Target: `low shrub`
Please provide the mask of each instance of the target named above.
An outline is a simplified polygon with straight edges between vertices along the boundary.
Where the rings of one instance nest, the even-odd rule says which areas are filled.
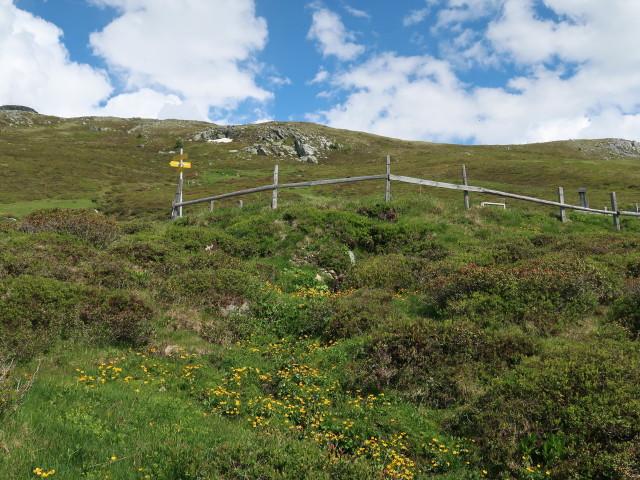
[[[352,269],[345,280],[346,287],[383,289],[389,291],[398,292],[402,290],[414,290],[418,287],[420,271],[423,261],[397,254],[391,254],[376,256],[357,263]]]
[[[94,266],[89,274],[88,284],[113,289],[124,289],[144,287],[148,282],[150,278],[148,272],[127,262],[115,259],[110,259]]]
[[[614,301],[608,313],[608,319],[620,325],[628,331],[630,336],[636,339],[640,338],[640,281],[636,279],[627,283],[626,292]]]
[[[195,252],[203,251],[208,247],[212,249],[219,249],[231,255],[243,258],[250,258],[259,256],[265,253],[260,244],[257,244],[244,237],[235,237],[224,231],[224,232],[210,227],[183,225],[178,224],[171,227],[165,234],[165,238],[177,249],[182,251]]]
[[[385,323],[392,310],[391,304],[392,296],[389,292],[372,288],[364,288],[336,299],[333,306],[333,312],[329,318],[327,330],[328,337],[335,339],[344,338],[369,332],[373,329]]]
[[[29,276],[25,275],[0,281],[0,341],[0,352],[16,358],[28,358],[45,351],[57,338],[67,337],[73,332],[77,319],[77,307],[82,295],[82,289],[72,284],[52,279]]]
[[[120,235],[119,226],[114,219],[95,213],[90,210],[80,210],[55,208],[35,211],[25,217],[19,224],[20,230],[30,233],[39,232],[51,232],[74,235],[84,241],[97,247],[105,247],[115,240]]]
[[[489,389],[468,408],[462,409],[452,423],[460,433],[476,438],[493,475],[505,478],[525,472],[525,465],[538,465],[554,479],[596,478],[601,479],[630,478],[639,473],[640,457],[640,351],[637,343],[606,341],[600,340],[596,343],[568,344],[557,347],[546,355],[529,358],[494,382]]]
[[[232,304],[242,304],[249,291],[254,280],[247,273],[237,270],[225,268],[213,269],[190,270],[170,276],[161,287],[160,292],[161,297],[166,301],[180,302],[207,307],[217,310]]]
[[[0,276],[4,274],[12,276],[29,275],[53,278],[63,281],[77,281],[85,274],[84,265],[94,259],[97,253],[95,249],[82,243],[79,239],[68,234],[62,234],[49,232],[33,233],[16,232],[15,234],[2,239],[0,258]]]
[[[132,344],[143,344],[147,342],[152,332],[152,323],[155,313],[153,308],[142,299],[127,293],[97,289],[89,292],[81,308],[79,317],[84,329],[85,335],[99,340],[112,342]]]
[[[349,271],[352,265],[347,246],[338,242],[332,238],[322,239],[311,254],[313,259],[313,263],[319,267],[329,270],[333,270],[338,275],[344,275],[344,273]]]
[[[137,265],[143,266],[147,266],[165,263],[172,253],[172,249],[163,242],[159,240],[147,239],[149,240],[135,240],[113,246],[110,253],[128,260]]]
[[[438,408],[447,408],[471,398],[485,382],[496,374],[516,364],[523,358],[536,352],[536,343],[528,336],[517,331],[492,331],[482,330],[471,322],[453,321],[440,322],[424,319],[415,321],[386,323],[382,328],[374,332],[358,353],[348,368],[354,387],[375,391],[389,386],[413,402],[422,403]]]
[[[552,331],[562,319],[573,318],[591,310],[600,303],[610,302],[617,290],[617,282],[614,277],[606,268],[591,261],[574,257],[543,257],[527,261],[517,266],[480,266],[473,264],[456,271],[435,275],[426,280],[424,287],[427,305],[426,312],[443,317],[475,317],[519,324],[542,333]]]

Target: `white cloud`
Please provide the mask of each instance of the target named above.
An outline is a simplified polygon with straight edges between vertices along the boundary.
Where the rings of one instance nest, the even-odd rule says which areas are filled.
[[[403,18],[403,26],[409,26],[414,25],[422,22],[427,16],[429,12],[429,8],[421,8],[423,9],[413,10]]]
[[[188,118],[204,120],[206,117],[203,111],[198,111],[192,106],[184,105],[179,97],[174,94],[166,95],[145,87],[135,92],[122,94],[109,99],[105,106],[96,111],[95,114],[127,118],[133,117],[152,118]]]
[[[86,114],[89,109],[107,98],[112,89],[106,74],[89,66],[70,61],[68,52],[60,39],[62,31],[54,25],[15,7],[12,0],[0,0],[0,63],[2,70],[0,77],[0,104],[18,104],[31,107],[41,112],[63,116],[77,116]]]
[[[335,89],[343,92],[343,102],[311,117],[340,128],[352,128],[400,138],[449,142],[472,141],[479,143],[519,143],[574,138],[622,137],[638,140],[640,132],[640,50],[629,47],[640,43],[640,32],[635,24],[640,15],[640,3],[627,0],[545,0],[546,10],[539,8],[543,0],[451,0],[439,11],[435,33],[448,37],[449,49],[443,49],[444,57],[439,59],[427,55],[410,57],[387,53],[374,56],[364,63],[332,77]],[[460,80],[463,74],[473,79],[474,71],[495,80],[497,72],[504,80],[500,86],[467,85]]]
[[[339,16],[333,12],[316,4],[310,4],[314,11],[312,17],[312,25],[308,33],[307,38],[316,41],[321,52],[324,57],[332,55],[343,61],[350,61],[355,59],[364,52],[365,48],[361,45],[354,43],[355,35],[351,32],[347,31]]]
[[[370,19],[372,19],[371,18],[370,14],[365,11],[357,9],[347,5],[344,6],[345,10],[352,15],[359,18]]]
[[[329,77],[329,73],[326,69],[321,68],[317,73],[313,79],[307,82],[307,84],[312,85],[310,84],[322,83],[326,81]]]
[[[268,32],[265,20],[256,16],[254,0],[187,0],[179,2],[172,0],[93,0],[97,4],[119,8],[120,15],[102,30],[91,35],[90,42],[95,54],[104,58],[112,72],[116,72],[129,91],[148,89],[179,96],[184,103],[195,105],[205,111],[211,108],[231,110],[248,98],[262,103],[273,95],[256,85],[255,78],[257,66],[252,57],[265,46]]]
[[[90,42],[95,54],[104,58],[109,72],[71,61],[62,39],[63,32],[56,26],[15,7],[12,0],[0,0],[0,63],[3,69],[0,79],[0,103],[26,104],[42,112],[63,116],[96,115],[190,118],[205,119],[211,109],[221,116],[229,115],[242,101],[266,102],[273,95],[257,85],[255,78],[261,68],[253,57],[265,46],[268,32],[265,20],[256,16],[254,0],[185,0],[181,2],[166,0],[90,0],[94,5],[115,7],[119,15],[102,30],[91,35]],[[270,82],[276,86],[289,84],[289,79],[274,76]],[[114,82],[124,86],[124,93],[112,97]]]

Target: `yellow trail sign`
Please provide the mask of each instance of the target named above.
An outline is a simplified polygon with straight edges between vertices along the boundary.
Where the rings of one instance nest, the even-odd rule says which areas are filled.
[[[177,161],[183,160],[189,157],[187,153],[183,153],[183,154],[176,155],[172,157],[172,160]]]
[[[191,163],[189,162],[171,161],[170,164],[170,166],[174,167],[191,168]]]

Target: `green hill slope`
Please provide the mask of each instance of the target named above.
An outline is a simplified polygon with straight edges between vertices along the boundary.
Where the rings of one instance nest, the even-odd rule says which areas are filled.
[[[4,170],[0,185],[2,213],[19,216],[29,210],[28,202],[82,201],[84,207],[92,202],[109,213],[162,216],[169,209],[175,188],[176,174],[169,165],[178,138],[182,139],[193,168],[186,172],[185,200],[266,184],[276,163],[280,166],[280,183],[385,173],[384,161],[388,154],[392,157],[394,174],[459,183],[461,179],[461,166],[466,164],[470,184],[526,195],[555,199],[557,186],[564,187],[569,202],[578,203],[577,188],[588,188],[590,202],[600,208],[609,204],[609,192],[615,190],[622,205],[629,209],[638,199],[640,148],[633,142],[617,140],[587,140],[511,146],[463,146],[401,141],[367,134],[333,129],[313,124],[277,122],[228,128],[199,122],[104,118],[63,119],[16,111],[1,111],[0,116],[0,165]],[[370,183],[341,188],[313,190],[313,195],[332,197],[344,190],[345,196],[362,196],[375,192]],[[308,163],[292,152],[297,138],[317,151],[317,164]],[[195,139],[210,131],[230,133],[235,137],[229,144]],[[398,193],[414,194],[414,187],[400,187]],[[255,153],[262,146],[265,156]],[[430,191],[435,197],[447,194]]]
[[[577,200],[576,189],[586,187],[592,206],[607,205],[612,190],[626,209],[637,200],[636,144],[618,140],[571,141],[519,146],[462,146],[407,142],[297,122],[225,127],[203,123],[102,118],[61,119],[24,112],[0,112],[0,162],[6,170],[0,190],[0,478],[175,479],[579,479],[632,479],[640,475],[640,252],[640,219],[624,216],[619,233],[607,217],[570,212],[567,224],[556,220],[556,209],[508,200],[506,209],[480,208],[481,195],[472,193],[472,209],[464,210],[461,192],[393,183],[391,202],[384,202],[384,181],[280,191],[279,209],[270,209],[271,191],[245,197],[242,209],[235,198],[217,202],[213,213],[205,206],[185,207],[186,217],[172,222],[168,219],[178,176],[168,164],[178,143],[183,143],[193,167],[186,175],[185,195],[187,200],[270,183],[274,165],[280,165],[280,183],[385,173],[387,154],[392,156],[392,173],[459,183],[461,164],[467,167],[470,184],[555,200],[557,185]]]

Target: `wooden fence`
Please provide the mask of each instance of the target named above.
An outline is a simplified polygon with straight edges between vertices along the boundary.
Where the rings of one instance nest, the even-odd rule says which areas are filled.
[[[589,208],[587,203],[584,189],[579,189],[581,205],[565,204],[563,187],[558,187],[558,201],[547,200],[489,189],[482,187],[468,185],[466,167],[462,165],[462,185],[391,174],[390,167],[390,159],[388,155],[386,163],[386,174],[323,180],[317,180],[293,183],[278,183],[278,165],[275,166],[272,184],[209,197],[190,201],[180,201],[175,197],[172,206],[172,219],[182,217],[182,207],[202,203],[209,203],[212,211],[215,201],[223,199],[246,195],[266,191],[272,191],[272,200],[271,205],[274,210],[278,205],[278,190],[284,189],[366,181],[379,180],[386,180],[385,201],[391,201],[391,182],[393,181],[463,191],[464,207],[470,210],[469,192],[486,194],[557,207],[560,209],[560,221],[567,222],[566,209],[575,210],[595,214],[612,216],[615,228],[620,231],[620,216],[640,217],[640,213],[637,202],[635,206],[635,211],[618,210],[617,200],[615,191],[610,193],[611,211],[606,206],[604,210]]]

